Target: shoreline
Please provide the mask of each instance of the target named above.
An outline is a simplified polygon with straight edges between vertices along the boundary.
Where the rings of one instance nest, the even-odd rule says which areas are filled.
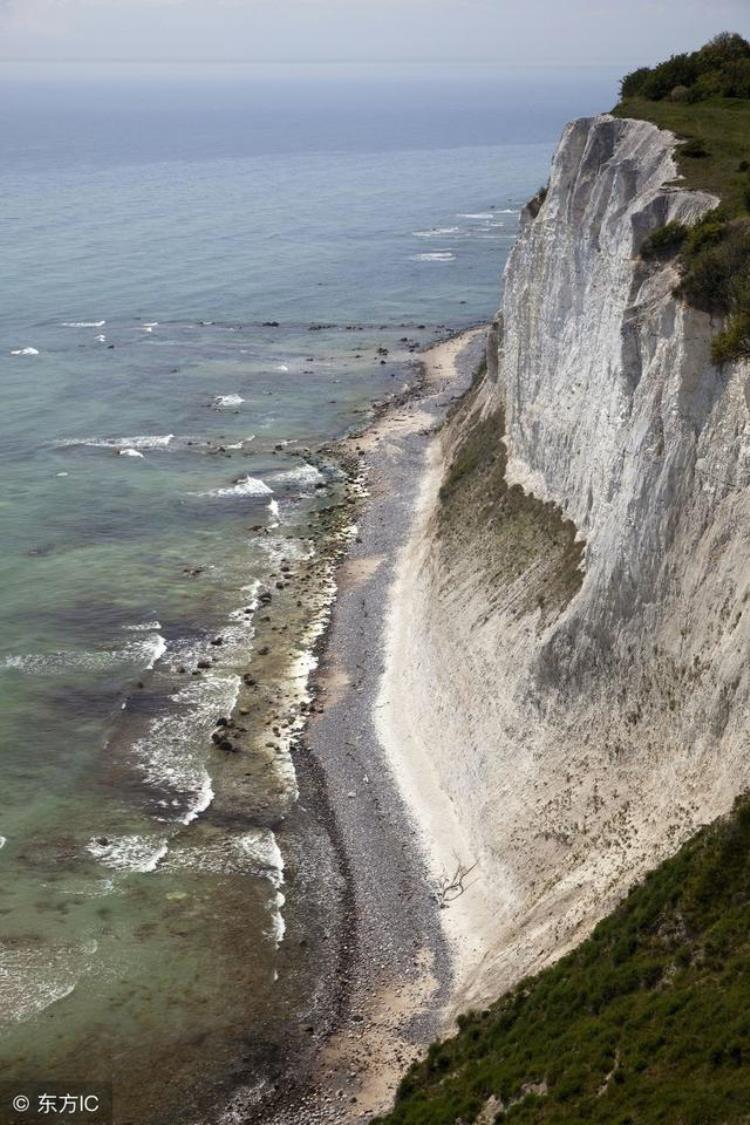
[[[357,529],[335,573],[336,593],[327,629],[318,642],[318,667],[311,677],[312,701],[296,755],[303,804],[313,803],[326,828],[338,870],[339,884],[332,913],[339,949],[329,964],[336,964],[338,980],[324,982],[327,994],[323,1027],[308,1026],[311,1043],[293,1081],[264,1107],[263,1125],[299,1125],[303,1122],[361,1123],[388,1109],[404,1069],[440,1029],[450,1001],[456,963],[455,955],[435,893],[434,858],[424,852],[424,838],[412,803],[405,800],[392,747],[381,746],[378,717],[391,602],[399,568],[422,509],[422,496],[438,444],[437,432],[451,403],[466,390],[484,352],[485,324],[449,337],[420,353],[421,375],[411,388],[376,406],[377,415],[365,430],[342,439],[338,447],[348,457],[355,451],[366,485],[365,499],[354,508]]]

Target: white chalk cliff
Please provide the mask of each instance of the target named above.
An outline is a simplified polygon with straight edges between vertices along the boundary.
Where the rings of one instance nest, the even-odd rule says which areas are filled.
[[[678,276],[673,262],[644,263],[638,253],[645,235],[670,220],[692,221],[718,201],[676,186],[675,137],[649,124],[605,115],[568,125],[554,157],[548,195],[535,214],[528,208],[505,274],[502,328],[492,332],[487,372],[433,445],[415,530],[402,560],[390,610],[386,664],[378,716],[381,734],[437,870],[476,863],[464,894],[443,913],[461,951],[456,1006],[496,996],[520,977],[541,967],[578,941],[633,883],[702,824],[723,813],[750,782],[748,703],[750,681],[750,363],[711,365],[710,338],[718,326],[672,295]]]

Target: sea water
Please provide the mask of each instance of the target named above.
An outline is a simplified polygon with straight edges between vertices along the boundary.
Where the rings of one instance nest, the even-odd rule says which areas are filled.
[[[118,69],[104,75],[74,68],[38,76],[19,69],[2,80],[0,178],[3,297],[0,309],[0,589],[0,1079],[115,1078],[116,1102],[143,1122],[181,1121],[183,1112],[210,1114],[205,1097],[189,1095],[198,1078],[216,1103],[228,1094],[235,1062],[255,1040],[265,1043],[283,997],[289,1019],[296,1013],[278,959],[284,932],[284,857],[275,829],[296,792],[289,759],[240,774],[210,742],[218,716],[230,715],[252,662],[259,592],[285,557],[305,560],[316,547],[305,531],[329,470],[315,457],[318,447],[366,420],[369,405],[414,379],[415,347],[490,316],[498,304],[500,277],[524,201],[545,181],[552,146],[565,120],[614,101],[613,74],[422,67],[404,71],[230,69],[212,74]]]

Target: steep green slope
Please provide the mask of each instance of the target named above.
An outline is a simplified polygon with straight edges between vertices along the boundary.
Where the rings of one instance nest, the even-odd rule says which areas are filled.
[[[619,908],[596,927],[590,939],[547,971],[525,981],[489,1009],[463,1017],[457,1037],[432,1045],[425,1061],[413,1067],[402,1081],[394,1111],[378,1121],[392,1125],[451,1125],[481,1121],[574,1125],[578,1122],[686,1125],[750,1122],[750,798],[741,799],[729,817],[705,829],[631,891]]]

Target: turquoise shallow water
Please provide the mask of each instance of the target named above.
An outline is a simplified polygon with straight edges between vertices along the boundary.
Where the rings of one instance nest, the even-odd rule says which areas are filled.
[[[262,1041],[283,999],[293,1018],[296,1000],[285,988],[277,952],[283,940],[283,858],[273,831],[277,791],[294,795],[287,762],[240,802],[209,739],[217,717],[231,710],[251,654],[257,591],[285,556],[302,560],[311,550],[303,525],[324,480],[310,451],[362,421],[369,404],[409,379],[414,346],[488,316],[498,304],[498,280],[524,200],[544,181],[553,141],[564,119],[611,101],[611,75],[527,75],[436,78],[430,73],[376,79],[276,77],[196,81],[116,76],[107,81],[5,82],[0,119],[5,157],[0,177],[4,296],[0,317],[0,539],[0,763],[0,1076],[115,1075],[121,1094],[137,1082],[141,1121],[177,1121],[168,1090],[148,1086],[156,1067],[184,1092],[197,1073],[224,1074],[254,1038]],[[190,674],[219,632],[222,656],[198,677]]]

